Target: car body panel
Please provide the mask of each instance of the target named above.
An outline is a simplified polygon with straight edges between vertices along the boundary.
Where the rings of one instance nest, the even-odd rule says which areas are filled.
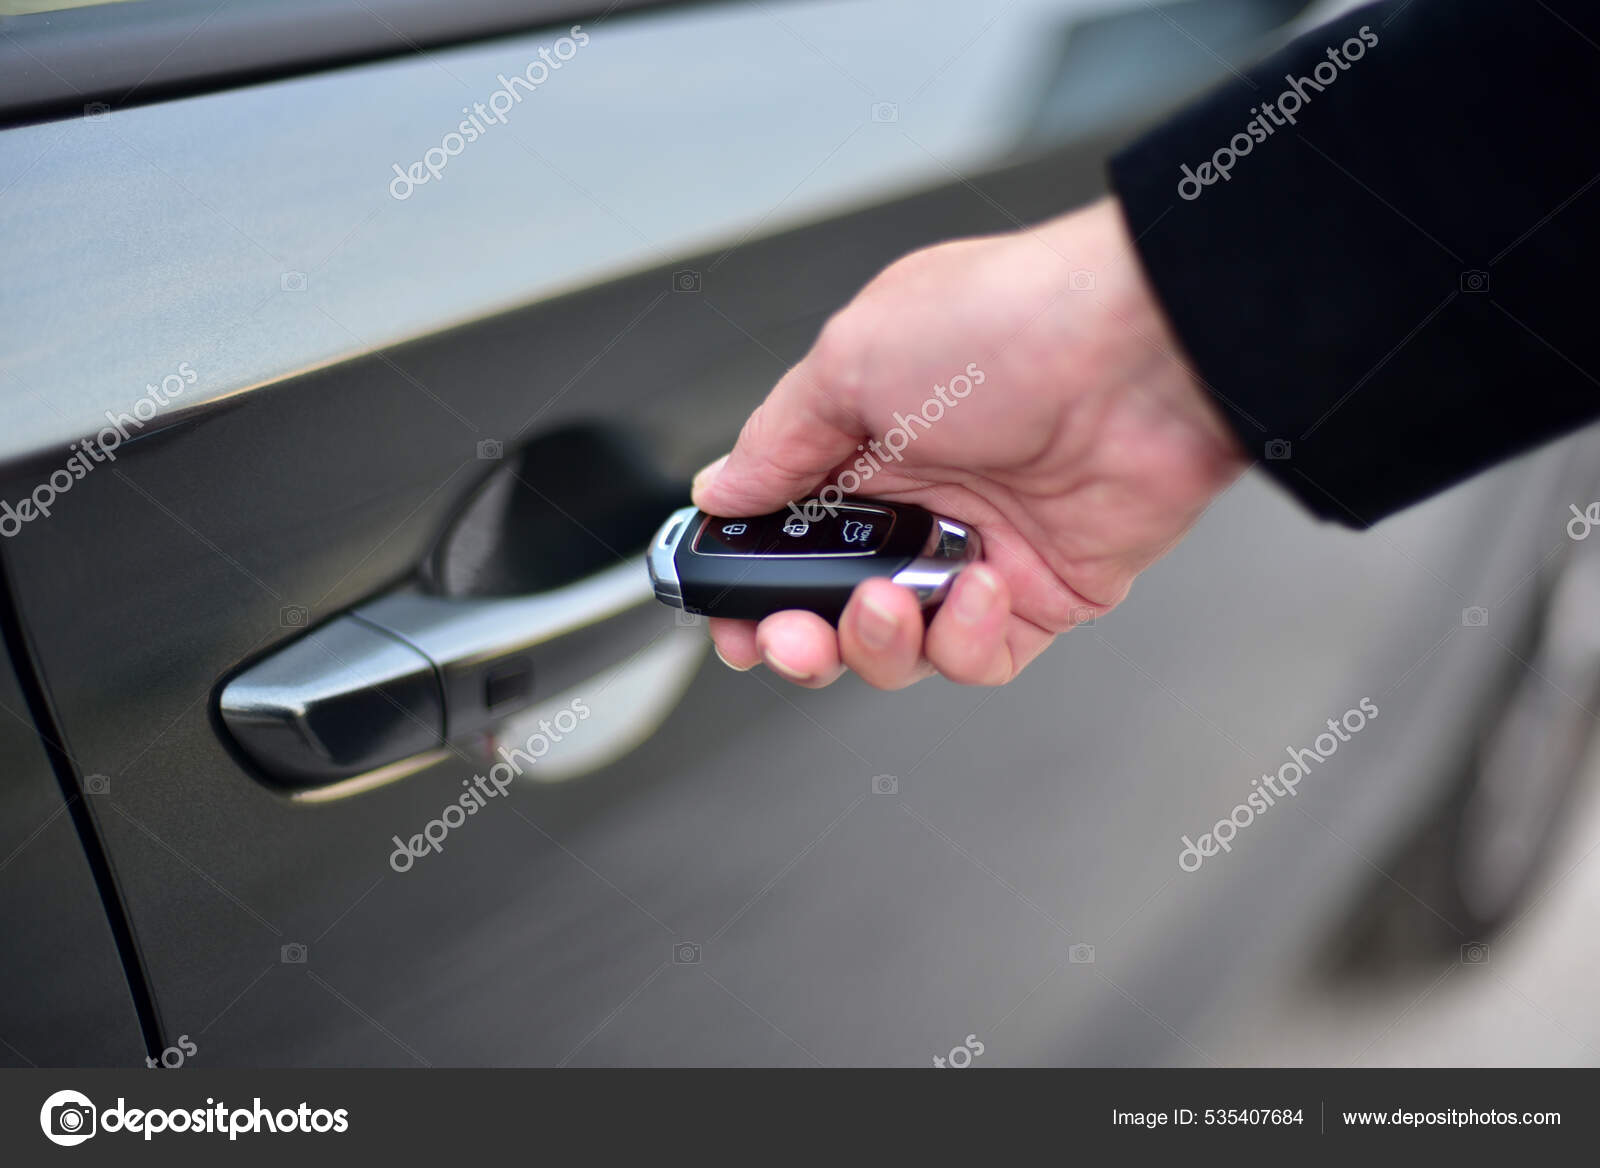
[[[97,781],[90,795],[75,792],[67,799],[33,722],[31,706],[8,660],[0,659],[0,926],[7,953],[0,965],[0,1066],[136,1066],[145,1054],[145,1042],[100,887],[87,860],[78,828],[85,798],[106,799],[114,793]]]

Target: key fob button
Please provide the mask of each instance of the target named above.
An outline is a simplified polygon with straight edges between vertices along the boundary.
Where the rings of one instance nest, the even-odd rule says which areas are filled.
[[[835,555],[872,553],[882,547],[888,536],[894,515],[879,508],[841,508],[836,515],[824,518],[815,528],[813,550],[818,554]]]
[[[819,522],[791,512],[774,516],[771,523],[772,533],[769,555],[795,555],[815,553],[819,550],[818,544],[826,518]]]
[[[783,531],[788,515],[773,514],[762,516],[733,519],[711,517],[704,523],[693,545],[693,549],[697,554],[719,556],[768,556],[800,549],[783,546],[799,542]]]
[[[695,542],[694,550],[703,554],[717,554],[728,555],[753,554],[764,551],[763,524],[760,518],[752,519],[725,519],[711,517],[704,525]]]
[[[694,543],[693,550],[701,555],[742,556],[788,556],[814,553],[817,549],[820,527],[803,516],[786,511],[762,516],[734,519],[712,517],[705,522]]]
[[[894,523],[894,513],[884,508],[853,505],[835,509],[831,514],[821,507],[806,511],[787,510],[762,516],[732,519],[711,517],[702,524],[692,546],[694,553],[715,556],[771,556],[776,557],[870,555],[885,546]]]

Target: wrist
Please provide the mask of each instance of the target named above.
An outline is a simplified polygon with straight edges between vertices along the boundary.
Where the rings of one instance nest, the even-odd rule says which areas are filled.
[[[1241,469],[1251,460],[1225,413],[1226,408],[1201,378],[1170,321],[1145,270],[1119,201],[1110,195],[1082,210],[1086,230],[1097,242],[1104,273],[1104,311],[1111,317],[1110,331],[1122,348],[1126,382],[1151,396],[1188,428],[1219,462]]]

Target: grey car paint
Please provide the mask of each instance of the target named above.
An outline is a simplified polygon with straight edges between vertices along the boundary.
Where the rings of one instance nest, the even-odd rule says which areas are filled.
[[[453,325],[823,216],[893,191],[953,180],[1008,143],[1025,70],[1042,62],[1041,32],[1055,32],[1091,6],[1079,0],[1035,0],[1004,19],[948,1],[939,5],[853,4],[844,22],[833,5],[726,6],[615,16],[585,33],[590,42],[504,117],[401,202],[389,194],[396,164],[406,169],[459,125],[462,106],[484,101],[568,28],[84,118],[23,127],[0,134],[0,172],[11,178],[0,240],[7,258],[8,456],[61,448],[97,429],[186,359],[200,375],[161,419]],[[892,103],[895,121],[873,121],[876,102]],[[440,425],[470,426],[441,410]]]
[[[95,775],[91,794],[66,798],[35,728],[29,704],[13,671],[0,659],[0,887],[0,938],[4,938],[5,960],[0,962],[0,1066],[136,1066],[145,1053],[145,1045],[107,914],[77,829],[85,798],[104,798],[112,794],[106,776]]]

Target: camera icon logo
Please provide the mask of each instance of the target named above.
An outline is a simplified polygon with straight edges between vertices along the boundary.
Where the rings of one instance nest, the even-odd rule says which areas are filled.
[[[51,1094],[45,1101],[40,1112],[40,1122],[43,1133],[53,1143],[63,1146],[75,1146],[94,1136],[97,1129],[97,1108],[87,1097],[77,1091],[63,1090]]]
[[[673,963],[681,965],[698,965],[701,960],[701,945],[697,943],[685,942],[677,942],[673,948]]]
[[[1069,273],[1069,286],[1072,291],[1093,291],[1096,286],[1096,273],[1090,270],[1075,270]]]
[[[298,293],[306,291],[308,282],[306,273],[298,271],[286,271],[280,275],[280,287],[282,291]]]
[[[1488,964],[1490,959],[1490,948],[1486,943],[1474,942],[1461,945],[1460,958],[1462,964],[1479,965]]]
[[[674,291],[687,292],[699,292],[702,287],[702,280],[701,273],[695,270],[683,269],[672,273],[672,287]]]
[[[898,793],[899,786],[897,777],[893,775],[881,774],[873,777],[871,781],[871,792],[875,795],[894,795]]]
[[[110,112],[110,106],[103,102],[92,102],[84,104],[84,116],[86,120],[100,121],[106,119]]]
[[[280,609],[280,624],[286,628],[303,628],[309,623],[309,611],[305,606],[297,605],[289,605]]]
[[[1470,269],[1461,272],[1459,285],[1461,293],[1484,293],[1490,291],[1490,273],[1483,270]]]
[[[284,964],[306,964],[308,956],[308,947],[302,943],[290,943],[282,946],[280,950],[280,962]]]
[[[109,795],[111,784],[109,776],[97,773],[85,776],[84,787],[86,793],[92,795]]]
[[[1096,624],[1097,615],[1096,610],[1090,606],[1077,606],[1070,610],[1069,617],[1073,627],[1092,627]]]
[[[503,456],[503,445],[499,439],[487,438],[478,441],[476,448],[476,455],[479,460],[500,460]]]
[[[1284,439],[1271,439],[1265,445],[1264,452],[1266,460],[1279,461],[1290,460],[1292,449],[1291,443]]]
[[[871,122],[884,124],[898,122],[898,108],[896,104],[888,102],[876,102],[871,105],[870,110]]]
[[[675,612],[675,622],[678,626],[691,627],[699,626],[704,621],[700,614],[677,608]]]
[[[1093,964],[1095,960],[1095,946],[1088,944],[1080,943],[1070,946],[1068,955],[1070,964]]]
[[[1489,622],[1489,614],[1486,608],[1479,606],[1470,606],[1462,610],[1461,619],[1462,625],[1466,627],[1486,627]]]

